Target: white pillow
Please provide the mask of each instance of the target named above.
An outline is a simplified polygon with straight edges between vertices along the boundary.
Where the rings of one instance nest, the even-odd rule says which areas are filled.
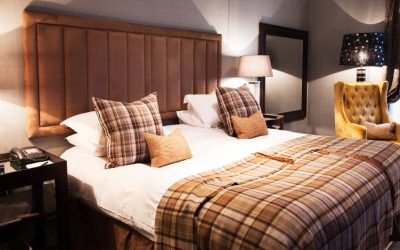
[[[69,118],[60,123],[60,124],[68,127],[75,131],[81,137],[88,142],[96,146],[105,147],[105,142],[106,138],[95,111],[90,112],[82,113]],[[165,133],[165,128],[163,128],[163,129]]]
[[[86,136],[86,141],[95,144],[105,147],[105,136],[103,130],[100,125],[97,115],[94,110],[90,112],[82,113],[69,118],[60,123],[63,125],[67,126],[76,132],[81,136],[85,138]]]
[[[74,134],[67,137],[66,138],[67,141],[71,144],[83,150],[96,156],[106,156],[106,148],[104,145],[102,146],[98,144],[94,144],[88,141],[86,137],[81,135],[82,134]]]
[[[185,124],[196,127],[205,127],[203,123],[195,116],[188,111],[186,110],[182,110],[176,112],[179,119],[179,123],[181,124]]]
[[[188,103],[188,108],[189,112],[196,116],[204,126],[203,127],[209,128],[218,127],[221,121],[220,121],[218,113],[218,103],[217,98],[215,93],[211,94],[198,94],[194,95],[192,94],[186,95],[184,99],[184,103]]]
[[[175,131],[170,129],[171,128],[165,127],[163,126],[164,137],[165,136],[166,136],[171,134]]]

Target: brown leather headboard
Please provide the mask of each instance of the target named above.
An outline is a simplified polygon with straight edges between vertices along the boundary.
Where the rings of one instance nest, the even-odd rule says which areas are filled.
[[[182,101],[185,95],[191,93],[211,93],[220,81],[221,61],[221,35],[209,33],[146,26],[109,20],[77,17],[30,11],[24,11],[25,95],[27,113],[27,132],[29,138],[36,137],[68,134],[72,131],[58,124],[63,120],[77,114],[93,110],[91,96],[128,102],[136,100],[152,92],[156,91],[160,110],[163,120],[176,119],[176,111],[183,108]]]

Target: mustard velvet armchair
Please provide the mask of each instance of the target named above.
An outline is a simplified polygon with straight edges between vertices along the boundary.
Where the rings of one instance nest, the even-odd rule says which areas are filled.
[[[388,81],[383,81],[379,83],[363,83],[365,82],[352,83],[338,82],[334,84],[334,104],[335,124],[336,136],[341,137],[359,139],[367,139],[367,130],[365,126],[360,125],[362,120],[378,124],[392,122],[393,120],[389,114],[387,101]],[[396,133],[397,143],[400,143],[400,124],[396,124]]]

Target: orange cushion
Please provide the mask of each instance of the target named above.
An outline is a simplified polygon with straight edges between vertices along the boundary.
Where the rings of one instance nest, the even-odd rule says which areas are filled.
[[[146,133],[144,136],[149,150],[151,161],[151,167],[161,167],[173,163],[187,159],[191,158],[192,156],[190,149],[180,129],[176,129],[174,132],[167,136],[162,136],[151,134]]]
[[[263,135],[267,135],[268,131],[265,120],[261,112],[259,112],[259,111],[248,117],[241,117],[234,115],[231,116],[232,123],[236,134],[239,139],[247,139]]]
[[[372,123],[365,121],[361,121],[361,125],[365,126],[367,129],[367,139],[380,140],[395,140],[396,138],[395,131],[396,127],[396,123],[394,122],[390,123],[378,124]]]

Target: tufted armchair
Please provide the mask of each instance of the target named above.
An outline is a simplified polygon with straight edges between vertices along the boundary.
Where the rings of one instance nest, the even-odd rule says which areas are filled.
[[[366,132],[367,130],[365,126],[360,125],[361,121],[366,121],[378,124],[391,122],[393,121],[388,111],[387,98],[388,82],[384,81],[379,83],[351,83],[337,82],[334,86],[334,102],[335,124],[336,136],[359,139],[367,139]],[[396,134],[397,142],[400,142],[400,124],[396,124]]]

